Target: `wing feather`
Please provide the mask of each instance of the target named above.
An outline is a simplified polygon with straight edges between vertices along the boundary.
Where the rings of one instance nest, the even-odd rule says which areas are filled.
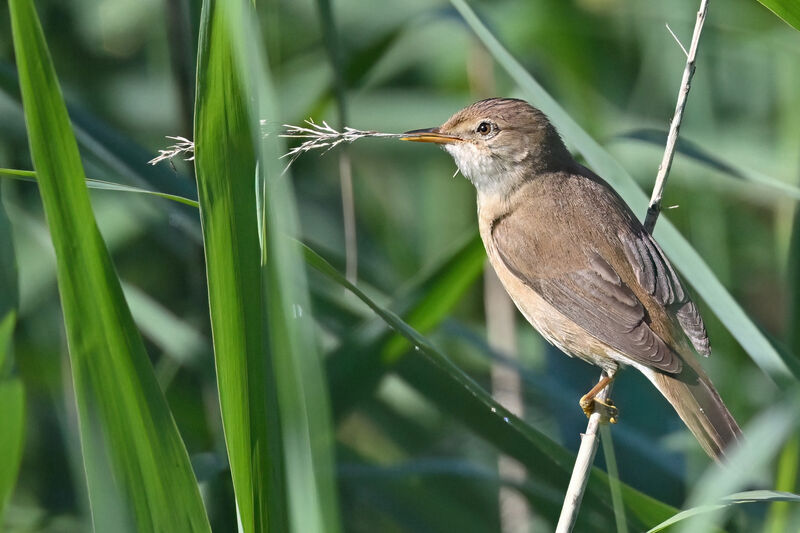
[[[590,255],[580,268],[555,275],[541,275],[535,271],[537,266],[524,258],[537,257],[519,248],[519,234],[514,236],[513,222],[507,218],[493,226],[493,234],[499,255],[507,268],[551,305],[594,337],[633,360],[669,373],[678,373],[682,367],[682,362],[655,333],[645,321],[646,313],[643,305],[610,264],[596,252]]]
[[[522,189],[517,201],[487,226],[499,258],[512,273],[558,311],[596,338],[636,362],[671,373],[680,372],[682,364],[679,347],[667,345],[673,341],[669,321],[681,328],[699,354],[710,355],[709,342],[702,319],[674,269],[660,247],[611,188],[587,169],[582,174],[556,173],[531,181]],[[590,218],[594,221],[588,228],[576,226],[575,220]],[[592,217],[587,217],[587,210],[593,211]],[[651,319],[660,321],[651,327]]]
[[[704,323],[696,306],[689,297],[673,267],[655,240],[642,229],[637,233],[619,233],[626,257],[633,268],[637,281],[660,304],[674,309],[680,325],[697,352],[705,356],[711,353],[710,344]]]

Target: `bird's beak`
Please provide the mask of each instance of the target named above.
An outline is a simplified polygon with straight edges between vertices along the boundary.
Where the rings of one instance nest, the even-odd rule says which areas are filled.
[[[419,142],[425,142],[441,144],[449,144],[462,140],[458,137],[440,133],[440,128],[438,127],[433,128],[413,130],[405,132],[403,137],[399,138],[401,140]]]

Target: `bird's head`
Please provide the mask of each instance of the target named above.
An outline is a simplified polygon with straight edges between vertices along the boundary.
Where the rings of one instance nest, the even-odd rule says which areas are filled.
[[[402,139],[410,141],[437,143],[452,155],[460,172],[473,183],[480,193],[503,193],[512,189],[524,180],[532,178],[536,173],[550,170],[572,159],[555,129],[544,114],[523,100],[503,98],[492,98],[477,102],[457,112],[442,125],[434,128],[408,131]]]

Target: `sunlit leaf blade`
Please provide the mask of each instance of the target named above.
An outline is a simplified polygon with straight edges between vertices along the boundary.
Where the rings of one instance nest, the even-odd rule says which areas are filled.
[[[494,400],[491,395],[470,378],[426,339],[394,313],[377,304],[320,256],[308,247],[303,247],[307,263],[334,282],[346,288],[372,309],[377,315],[415,347],[411,355],[400,360],[398,369],[402,377],[441,409],[461,421],[476,433],[495,445],[503,452],[517,459],[540,479],[563,491],[566,487],[574,456],[562,447],[515,416]],[[671,508],[627,486],[621,485],[631,527],[648,527],[665,519],[674,512]],[[613,511],[608,489],[608,477],[596,467],[592,472],[584,505],[601,510],[610,520],[607,527],[613,527]]]
[[[800,31],[800,4],[795,0],[757,0],[762,4],[791,26]]]
[[[298,213],[291,181],[284,171],[280,156],[286,151],[283,142],[275,133],[264,136],[259,125],[263,117],[280,117],[270,74],[264,67],[267,63],[255,50],[261,42],[253,26],[242,25],[249,30],[240,58],[243,69],[253,75],[251,86],[258,92],[250,95],[249,101],[258,101],[259,107],[251,112],[250,123],[254,138],[260,139],[258,189],[260,232],[262,251],[262,272],[269,330],[269,338],[279,403],[291,531],[295,533],[337,533],[340,529],[340,522],[334,458],[334,441],[327,385],[317,344],[302,256],[289,238],[298,233]]]
[[[279,419],[275,386],[269,366],[264,328],[266,317],[262,311],[262,290],[258,228],[255,194],[255,153],[250,121],[253,111],[249,108],[241,64],[237,57],[235,28],[242,23],[243,1],[222,2],[208,0],[203,3],[199,41],[195,112],[195,165],[207,271],[210,310],[221,411],[239,518],[243,532],[288,531],[284,494]]]
[[[722,285],[703,259],[669,221],[663,215],[656,228],[655,234],[659,242],[679,270],[761,369],[777,381],[784,382],[792,376],[800,376],[800,368],[793,358],[786,357],[771,344],[769,340]],[[496,60],[519,86],[528,100],[547,115],[568,143],[584,156],[589,166],[612,185],[616,190],[635,211],[644,213],[648,199],[625,169],[581,127],[504,47],[488,29],[464,0],[450,0],[453,5]]]
[[[210,297],[220,393],[229,452],[244,531],[264,530],[309,532],[338,530],[338,516],[333,473],[330,421],[321,367],[309,322],[307,296],[296,251],[282,243],[281,234],[294,232],[295,216],[289,182],[282,178],[275,135],[261,143],[260,118],[277,116],[263,62],[258,60],[258,39],[249,23],[254,15],[245,2],[205,2],[198,73],[195,136],[199,194],[205,238]],[[263,172],[260,207],[256,202],[256,172]],[[254,141],[262,164],[256,171]],[[265,346],[269,347],[270,360],[266,360]],[[259,248],[259,230],[264,252]],[[268,336],[261,332],[266,324]]]
[[[655,533],[663,530],[670,526],[694,516],[719,510],[732,505],[751,503],[783,502],[800,503],[800,495],[785,492],[765,490],[753,490],[732,494],[724,498],[717,504],[704,505],[685,510],[677,514],[665,521],[650,529],[647,533]]]
[[[11,346],[11,339],[16,321],[16,312],[8,311],[4,316],[0,314],[0,420],[2,420],[2,431],[0,431],[0,485],[0,524],[3,524],[3,512],[15,485],[21,461],[24,438],[25,406],[24,389],[20,379],[7,377]],[[8,285],[0,284],[0,292],[9,289]]]
[[[21,380],[12,377],[12,338],[16,322],[16,310],[18,306],[18,284],[15,252],[12,240],[10,222],[5,212],[1,193],[0,196],[0,422],[0,478],[0,526],[2,526],[4,510],[13,492],[21,463],[25,432],[25,399],[24,388]]]
[[[24,389],[22,383],[19,379],[10,379],[8,380],[0,380],[0,416],[3,428],[0,432],[0,473],[0,523],[2,525],[3,511],[11,495],[17,479],[22,456],[24,437],[25,414]]]
[[[93,216],[77,146],[33,3],[26,0],[11,0],[10,5],[13,36],[31,152],[57,258],[59,287],[66,328],[80,425],[81,441],[94,522],[97,531],[209,531],[208,522],[188,457],[124,299],[119,282]],[[116,501],[120,506],[120,513],[108,513],[100,501]]]

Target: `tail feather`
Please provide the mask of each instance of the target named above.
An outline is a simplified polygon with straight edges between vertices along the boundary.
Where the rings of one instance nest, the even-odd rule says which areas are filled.
[[[683,370],[677,375],[664,373],[652,370],[646,373],[647,377],[670,403],[710,457],[718,461],[723,461],[731,445],[743,438],[740,428],[720,397],[710,380],[699,368],[695,369],[685,364]]]

